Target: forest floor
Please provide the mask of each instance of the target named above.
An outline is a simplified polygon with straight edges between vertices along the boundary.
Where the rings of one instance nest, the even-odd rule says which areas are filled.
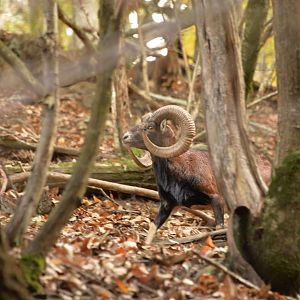
[[[206,255],[214,261],[222,264],[227,252],[227,245],[224,236],[208,237],[192,242],[182,243],[181,237],[186,237],[210,231],[200,218],[181,210],[176,211],[158,232],[153,245],[147,246],[143,243],[150,222],[158,209],[158,203],[153,201],[136,197],[132,195],[120,195],[106,191],[111,198],[106,198],[99,194],[87,195],[81,207],[77,209],[61,233],[58,241],[47,257],[47,267],[41,279],[46,295],[35,298],[60,299],[285,299],[276,293],[270,293],[268,285],[260,290],[251,289],[234,280],[219,268],[201,259],[201,255]],[[61,102],[57,145],[79,149],[84,141],[84,131],[87,125],[89,109],[85,105],[93,95],[89,94],[92,83],[85,82],[73,87],[61,90]],[[27,142],[37,142],[40,130],[40,106],[31,104],[30,96],[17,92],[8,94],[1,90],[0,95],[0,108],[2,112],[0,123],[0,135],[10,135]],[[255,143],[257,150],[272,159],[274,155],[277,121],[276,100],[272,99],[261,102],[249,110],[251,140]],[[27,150],[14,150],[0,147],[0,158],[2,166],[10,164],[26,165],[32,163],[33,153]],[[102,161],[118,157],[118,151],[114,150],[113,131],[115,126],[108,120],[105,139],[99,150]],[[27,241],[32,238],[47,219],[47,215],[38,215],[33,218],[26,236]],[[53,186],[48,193],[54,206],[59,200],[60,190]],[[2,225],[7,224],[11,215],[0,210],[0,221]],[[5,196],[18,198],[13,190],[5,191]],[[55,157],[60,161],[68,158]]]

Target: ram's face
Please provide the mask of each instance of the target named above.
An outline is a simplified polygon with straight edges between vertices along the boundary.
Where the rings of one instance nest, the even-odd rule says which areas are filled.
[[[123,142],[126,146],[138,148],[142,149],[147,150],[143,139],[142,132],[146,133],[150,140],[154,142],[155,144],[160,145],[161,145],[161,141],[163,136],[164,130],[161,125],[156,124],[155,122],[151,120],[151,113],[149,113],[142,117],[141,123],[138,124],[132,128],[123,135]]]

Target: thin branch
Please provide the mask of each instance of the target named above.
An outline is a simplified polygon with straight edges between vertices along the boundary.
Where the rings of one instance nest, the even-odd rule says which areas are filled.
[[[249,108],[265,100],[267,100],[278,94],[278,91],[277,91],[270,93],[260,98],[256,99],[248,104],[247,103],[247,108]]]
[[[8,178],[6,173],[1,165],[0,166],[0,174],[2,177],[3,178],[2,182],[1,191],[0,189],[0,194],[3,194],[5,191],[7,187],[8,183]]]
[[[88,37],[84,31],[78,26],[69,20],[65,14],[63,12],[60,6],[58,4],[57,8],[58,12],[58,16],[60,20],[74,31],[75,33],[85,46],[90,52],[95,54],[96,52],[95,48],[93,44]]]
[[[38,144],[25,142],[21,140],[15,136],[1,136],[0,134],[0,145],[7,148],[21,150],[31,150],[36,151],[38,146]],[[68,155],[73,156],[78,156],[80,153],[80,151],[72,148],[58,146],[54,146],[54,152],[58,154]]]
[[[181,105],[185,106],[187,104],[187,100],[178,98],[175,98],[170,96],[166,96],[150,92],[150,94],[149,94],[151,97],[156,99],[159,100],[172,103],[175,104]]]
[[[138,95],[144,98],[148,104],[149,104],[151,108],[156,109],[160,108],[160,105],[159,105],[151,99],[151,98],[145,91],[138,88],[134,83],[130,82],[128,83],[128,87]]]
[[[155,243],[156,244],[161,245],[165,245],[184,244],[189,243],[201,240],[209,236],[213,236],[217,235],[226,234],[227,230],[228,229],[219,229],[221,230],[216,230],[214,231],[202,233],[186,237],[179,238],[175,239],[171,239]]]
[[[43,86],[33,75],[22,60],[9,48],[4,44],[2,40],[0,40],[0,56],[2,56],[7,63],[14,69],[16,73],[22,80],[26,85],[29,88],[36,94],[41,98],[45,96],[46,94],[45,88]]]
[[[198,251],[192,250],[192,253],[199,257],[203,260],[216,267],[221,270],[225,273],[232,277],[232,278],[245,285],[246,287],[255,289],[256,290],[260,290],[259,287],[253,284],[249,281],[243,278],[237,274],[231,271],[223,265],[208,257],[199,253]]]

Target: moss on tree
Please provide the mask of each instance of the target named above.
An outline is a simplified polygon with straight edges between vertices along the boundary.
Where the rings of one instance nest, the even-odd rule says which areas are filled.
[[[36,293],[41,293],[43,292],[43,288],[40,282],[40,277],[45,270],[46,265],[44,256],[35,255],[23,254],[21,260],[21,267],[24,279],[31,290]]]
[[[300,289],[300,224],[299,220],[300,208],[300,151],[295,151],[287,156],[283,163],[276,171],[270,189],[269,195],[266,200],[264,209],[258,218],[251,218],[248,208],[240,208],[236,211],[234,216],[235,230],[235,237],[238,247],[245,258],[252,264],[256,271],[266,283],[270,283],[273,289],[286,294],[294,294],[299,293]]]

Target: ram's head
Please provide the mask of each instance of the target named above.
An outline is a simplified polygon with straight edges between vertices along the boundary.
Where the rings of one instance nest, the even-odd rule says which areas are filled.
[[[157,110],[153,113],[149,113],[143,116],[141,122],[123,135],[123,143],[127,146],[135,161],[139,166],[146,167],[151,166],[151,160],[145,156],[141,158],[139,158],[133,154],[131,147],[134,147],[147,150],[154,156],[165,158],[170,158],[178,156],[182,154],[188,150],[192,142],[195,135],[195,125],[189,113],[180,107],[173,105],[168,105]],[[172,128],[179,128],[180,134],[177,140],[175,138],[175,134]],[[171,122],[172,126],[168,124],[168,120]]]

